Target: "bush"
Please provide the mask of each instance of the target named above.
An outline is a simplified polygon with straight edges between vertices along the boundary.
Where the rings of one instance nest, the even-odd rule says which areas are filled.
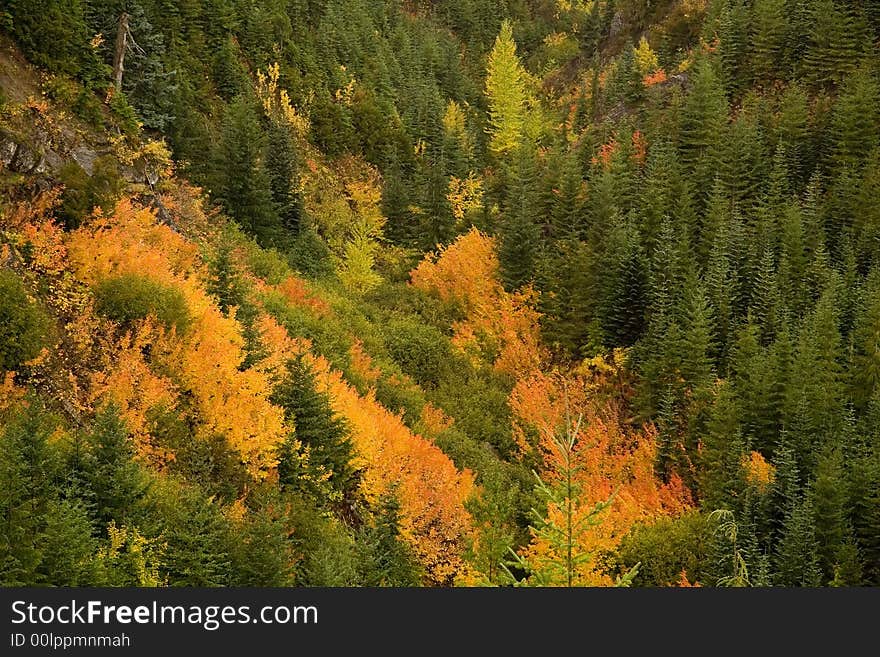
[[[389,321],[384,331],[385,343],[390,355],[400,366],[402,370],[424,387],[435,388],[448,375],[453,356],[449,338],[438,329],[432,326],[423,324],[412,318],[402,318]]]
[[[314,229],[308,227],[300,230],[288,250],[288,259],[290,266],[305,275],[316,278],[331,276],[334,271],[328,247]]]
[[[179,290],[162,284],[136,274],[124,274],[106,279],[95,286],[96,309],[99,313],[125,326],[152,315],[167,328],[173,328],[179,333],[184,333],[189,325],[190,319],[185,299]]]
[[[606,572],[614,576],[620,575],[639,563],[639,571],[633,583],[640,586],[670,586],[679,582],[683,571],[691,582],[704,582],[705,578],[701,565],[706,563],[711,540],[711,529],[706,517],[695,510],[676,518],[661,518],[652,524],[637,525],[622,540],[616,551],[603,559]]]
[[[134,136],[138,134],[140,130],[140,124],[139,119],[135,110],[129,103],[124,93],[116,91],[112,95],[109,103],[111,111],[119,126],[127,135]]]
[[[125,187],[125,180],[120,176],[117,160],[111,156],[104,156],[95,159],[92,177],[76,162],[69,162],[63,166],[59,173],[59,178],[64,186],[58,216],[67,228],[74,229],[80,226],[84,218],[90,214],[95,207],[100,207],[106,213],[111,212]]]
[[[73,114],[93,127],[100,128],[103,124],[103,117],[100,100],[93,93],[74,80],[64,75],[54,75],[44,85],[45,93],[60,105],[69,109]]]
[[[6,270],[0,270],[0,370],[14,370],[27,361],[36,357],[47,343],[51,324],[49,316],[36,304],[28,300],[22,280],[13,272]]]

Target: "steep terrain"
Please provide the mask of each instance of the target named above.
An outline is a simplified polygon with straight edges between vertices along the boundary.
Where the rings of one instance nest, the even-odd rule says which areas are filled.
[[[827,0],[511,1],[422,2],[296,1],[10,0],[0,20],[0,354],[0,580],[3,584],[216,585],[849,585],[880,584],[880,174],[880,3]]]

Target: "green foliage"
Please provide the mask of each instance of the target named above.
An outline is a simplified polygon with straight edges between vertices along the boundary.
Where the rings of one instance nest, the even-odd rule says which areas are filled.
[[[632,582],[638,586],[672,586],[679,583],[684,573],[690,583],[705,582],[704,566],[711,546],[711,524],[706,516],[697,512],[690,512],[677,518],[662,518],[652,523],[636,525],[622,540],[616,551],[605,559],[608,574],[616,577],[639,564],[638,573]]]
[[[77,228],[95,209],[100,208],[105,214],[111,212],[124,191],[126,183],[120,174],[117,161],[111,154],[97,158],[94,162],[91,177],[77,162],[72,160],[64,165],[58,174],[64,188],[58,213],[65,226],[71,229]]]
[[[168,329],[174,329],[179,333],[185,332],[190,322],[189,311],[185,300],[179,289],[159,283],[139,274],[124,274],[107,278],[97,284],[93,290],[96,300],[96,311],[128,328],[134,321],[153,316]]]
[[[220,135],[213,158],[213,195],[223,208],[242,228],[262,242],[271,244],[276,235],[279,222],[277,210],[272,197],[272,178],[267,170],[264,155],[266,139],[257,119],[257,109],[253,101],[243,94],[229,104],[225,113]]]
[[[51,327],[51,319],[39,305],[28,298],[22,279],[10,270],[0,269],[0,370],[16,370],[27,361],[38,356],[43,347],[48,346]]]
[[[404,542],[399,530],[400,516],[400,506],[393,494],[385,495],[379,502],[378,511],[373,524],[362,526],[357,537],[358,550],[362,555],[359,559],[360,583],[364,586],[382,586],[405,587],[417,586],[420,581],[420,567],[416,558],[408,544]]]
[[[84,496],[97,526],[103,527],[113,520],[121,525],[138,512],[138,506],[146,494],[147,478],[134,460],[135,449],[124,423],[119,414],[119,409],[112,401],[100,409],[96,415],[93,429],[86,438],[86,453],[76,465],[79,472],[75,472],[76,477],[85,484]]]
[[[332,489],[332,502],[350,505],[357,482],[357,474],[351,463],[354,453],[345,422],[334,414],[327,394],[316,391],[315,376],[307,362],[300,357],[287,362],[285,377],[276,385],[271,398],[274,403],[282,407],[288,420],[293,422],[295,431],[281,449],[278,469],[280,483],[292,489],[308,489],[326,477]],[[302,472],[300,466],[300,455],[296,447],[296,441],[308,449],[308,471]]]
[[[41,581],[40,568],[46,556],[46,546],[43,538],[47,528],[47,517],[51,512],[56,537],[70,529],[54,522],[60,510],[54,508],[58,498],[59,456],[50,445],[49,437],[57,426],[55,420],[43,410],[35,398],[28,406],[16,409],[6,421],[0,442],[0,513],[3,521],[0,525],[0,582],[4,586],[21,586]]]
[[[429,390],[436,387],[441,381],[446,379],[454,366],[452,348],[448,337],[437,329],[409,318],[395,319],[388,322],[384,331],[384,341],[390,355],[401,367],[404,372],[415,379],[423,387]]]

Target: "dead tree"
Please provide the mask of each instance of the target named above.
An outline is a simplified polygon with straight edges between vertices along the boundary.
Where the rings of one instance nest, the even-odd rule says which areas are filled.
[[[124,60],[130,34],[128,21],[129,17],[127,13],[123,12],[120,17],[118,23],[113,65],[113,70],[115,85],[117,91],[122,91],[122,84],[124,68]]]

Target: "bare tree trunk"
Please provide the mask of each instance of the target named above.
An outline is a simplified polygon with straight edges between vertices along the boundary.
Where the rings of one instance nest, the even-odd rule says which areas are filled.
[[[122,84],[124,68],[124,60],[129,30],[128,23],[129,18],[127,13],[122,13],[119,19],[118,24],[113,65],[113,69],[116,91],[122,91]]]

